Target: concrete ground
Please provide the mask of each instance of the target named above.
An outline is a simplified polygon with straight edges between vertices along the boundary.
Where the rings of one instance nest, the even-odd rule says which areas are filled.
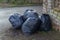
[[[31,6],[29,7],[20,7],[8,8],[0,8],[0,40],[60,40],[60,33],[55,31],[45,32],[39,32],[32,35],[28,37],[23,35],[20,30],[17,30],[13,29],[8,19],[10,15],[16,13],[20,13],[22,15],[26,9],[33,9],[37,11],[40,16],[42,13],[42,6]]]

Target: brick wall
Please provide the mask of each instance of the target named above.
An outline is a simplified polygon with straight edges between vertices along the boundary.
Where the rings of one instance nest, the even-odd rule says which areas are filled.
[[[53,28],[60,31],[60,13],[57,12],[52,9],[52,4],[53,6],[52,2],[53,4],[53,0],[43,0],[43,13],[48,13],[50,16],[52,20]],[[55,25],[54,26],[54,24],[55,24]],[[57,26],[56,27],[56,25],[57,25]]]

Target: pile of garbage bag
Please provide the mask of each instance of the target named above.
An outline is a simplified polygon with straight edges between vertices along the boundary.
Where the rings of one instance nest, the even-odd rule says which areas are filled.
[[[46,31],[47,32],[51,30],[52,26],[52,24],[50,16],[47,14],[42,14],[40,17],[38,14],[35,10],[29,9],[28,9],[23,13],[25,14],[21,15],[17,13],[14,14],[9,17],[9,20],[12,25],[13,28],[16,29],[21,29],[22,33],[25,35],[30,35],[38,31]]]

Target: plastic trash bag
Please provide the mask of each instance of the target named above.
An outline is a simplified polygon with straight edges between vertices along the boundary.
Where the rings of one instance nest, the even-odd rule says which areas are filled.
[[[36,17],[37,18],[38,17],[38,13],[34,10],[30,9],[28,9],[24,12],[24,16],[25,20],[30,17]]]
[[[10,16],[9,19],[9,20],[12,25],[14,29],[20,29],[24,21],[23,20],[22,16],[19,16],[21,15],[17,13],[15,14]]]
[[[52,27],[52,23],[49,15],[47,14],[42,14],[41,19],[42,22],[40,28],[41,31],[50,31],[50,30]]]
[[[24,35],[31,35],[31,34],[36,32],[38,30],[39,26],[38,20],[40,19],[34,17],[30,17],[23,23],[22,27],[22,31]]]

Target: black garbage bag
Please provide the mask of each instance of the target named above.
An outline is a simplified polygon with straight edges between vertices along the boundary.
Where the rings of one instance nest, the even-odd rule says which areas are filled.
[[[30,9],[28,9],[24,12],[24,16],[25,20],[30,17],[36,17],[37,18],[38,17],[38,13],[34,10]]]
[[[47,14],[42,14],[41,19],[42,22],[40,28],[41,31],[50,31],[50,30],[52,27],[52,23],[49,15]]]
[[[21,15],[17,13],[15,14],[10,16],[9,19],[9,20],[12,25],[14,29],[20,29],[24,21],[23,22],[23,18],[24,17],[20,16]]]
[[[29,35],[33,34],[34,33],[38,30],[39,26],[38,20],[40,19],[34,17],[30,17],[23,23],[22,28],[22,30],[23,34],[28,36]]]

